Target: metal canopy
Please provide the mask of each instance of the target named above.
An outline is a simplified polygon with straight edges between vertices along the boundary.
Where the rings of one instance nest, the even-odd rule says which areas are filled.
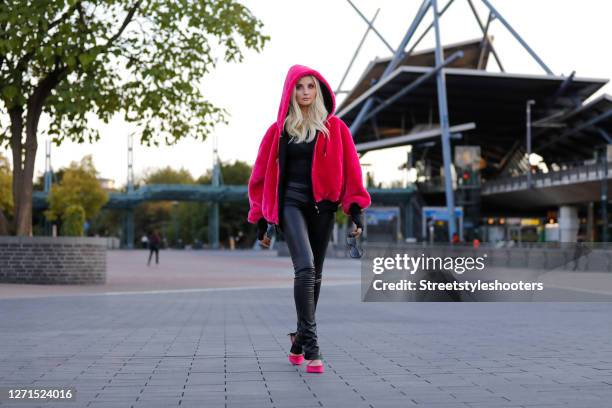
[[[536,106],[549,106],[552,98],[564,82],[566,88],[562,96],[557,97],[555,103],[567,105],[565,98],[571,99],[573,104],[582,102],[609,81],[604,79],[574,77],[569,83],[561,76],[499,73],[468,69],[454,68],[445,68],[449,115],[452,125],[474,122],[477,128],[464,137],[464,142],[481,145],[483,157],[489,162],[499,162],[504,153],[511,148],[515,141],[523,138],[524,131],[525,101],[532,99],[536,101]],[[405,134],[414,126],[426,124],[430,125],[438,123],[436,80],[430,79],[377,114],[375,122],[365,122],[354,136],[355,142],[362,143]],[[359,111],[362,104],[370,97],[375,98],[381,103],[411,83],[431,69],[426,67],[414,67],[404,66],[398,68],[387,77],[357,98],[337,114],[344,120],[351,123]],[[439,153],[432,152],[434,160]],[[536,118],[539,112],[535,109]]]
[[[460,68],[477,69],[482,48],[483,61],[481,66],[485,67],[490,53],[490,48],[488,43],[483,44],[483,39],[477,39],[448,45],[444,47],[444,55],[450,55],[458,51],[463,51],[464,55],[461,59],[455,61],[448,67]],[[359,80],[339,106],[338,111],[342,110],[371,87],[371,85],[380,79],[383,72],[390,61],[391,57],[385,58],[378,58],[370,62]],[[431,67],[435,66],[435,48],[418,51],[413,52],[403,58],[398,66],[414,66]],[[492,37],[488,37],[488,41],[492,43]]]
[[[358,153],[364,153],[370,151],[381,149],[408,145],[419,142],[439,138],[443,131],[438,127],[434,127],[436,128],[420,131],[416,131],[405,135],[390,137],[379,140],[369,142],[359,143],[356,144],[356,149]],[[475,129],[475,123],[468,123],[451,127],[449,129],[451,133],[458,133]]]
[[[524,115],[524,103],[528,99],[545,102],[554,95],[566,78],[559,76],[502,73],[456,68],[445,68],[450,103],[462,105],[453,109],[468,112],[484,105],[492,108],[509,107],[517,107]],[[408,85],[422,75],[429,72],[430,68],[424,67],[403,66],[398,68],[385,79],[372,87],[351,103],[339,110],[338,114],[343,120],[350,121],[356,116],[356,111],[367,98],[372,96],[383,101]],[[425,107],[429,110],[428,104],[436,99],[435,80],[430,80],[378,115],[379,126],[386,120],[397,119],[397,112],[417,114]],[[583,101],[607,83],[608,79],[575,77],[569,85],[566,94],[574,96]]]
[[[550,161],[564,161],[570,153],[572,159],[592,158],[593,149],[589,149],[588,155],[581,154],[581,150],[577,146],[599,146],[612,143],[612,95],[604,94],[575,109],[571,109],[534,122],[534,151]]]

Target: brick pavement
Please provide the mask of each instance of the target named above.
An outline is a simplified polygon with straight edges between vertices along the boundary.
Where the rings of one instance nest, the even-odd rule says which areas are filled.
[[[94,407],[326,407],[340,408],[433,407],[610,407],[612,399],[612,303],[361,303],[359,284],[325,285],[325,275],[317,316],[320,344],[327,370],[323,375],[305,373],[303,367],[292,367],[285,358],[290,346],[286,333],[295,329],[295,313],[292,292],[288,287],[217,290],[194,292],[105,295],[99,294],[7,299],[0,300],[0,386],[74,386],[77,390],[77,402],[50,403],[39,406]],[[331,262],[323,274],[342,276]],[[5,404],[0,406],[29,407],[38,405],[25,403]]]

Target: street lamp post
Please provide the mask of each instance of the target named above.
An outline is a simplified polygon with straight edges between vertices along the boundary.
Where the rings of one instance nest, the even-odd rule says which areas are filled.
[[[531,160],[530,162],[531,154],[531,106],[535,104],[535,100],[528,100],[526,104],[526,138],[527,160],[528,169],[527,176],[527,186],[529,189],[532,188],[532,183]]]

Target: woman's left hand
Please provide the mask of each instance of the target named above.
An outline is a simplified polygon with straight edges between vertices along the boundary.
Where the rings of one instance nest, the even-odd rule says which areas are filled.
[[[350,208],[351,219],[355,225],[355,229],[350,233],[355,237],[360,236],[363,230],[363,214],[364,210],[355,203],[353,203]]]

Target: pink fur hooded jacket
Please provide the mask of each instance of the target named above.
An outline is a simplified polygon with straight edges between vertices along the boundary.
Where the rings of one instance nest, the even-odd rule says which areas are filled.
[[[312,75],[318,79],[328,114],[326,124],[330,132],[329,138],[319,131],[314,148],[311,173],[314,199],[317,205],[326,200],[341,206],[344,213],[350,216],[350,205],[355,202],[362,210],[371,205],[371,198],[363,184],[361,167],[353,139],[349,129],[345,123],[335,115],[335,96],[329,84],[318,71],[302,65],[293,65],[289,70],[285,80],[276,122],[269,127],[262,139],[248,185],[248,194],[250,206],[247,219],[249,223],[257,224],[263,216],[268,223],[279,225],[279,181],[284,158],[281,143],[285,120],[293,91],[298,80],[305,75]],[[279,166],[279,155],[281,159],[281,166]]]

